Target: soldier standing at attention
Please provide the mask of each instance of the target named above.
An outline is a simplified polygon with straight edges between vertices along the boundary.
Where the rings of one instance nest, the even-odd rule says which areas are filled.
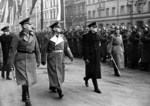
[[[8,61],[9,54],[11,42],[13,37],[14,36],[10,35],[9,28],[9,26],[5,26],[5,27],[1,29],[3,31],[3,35],[1,36],[0,37],[0,41],[2,46],[3,58],[3,65],[1,69],[2,73],[1,74],[2,78],[5,78],[5,70],[6,72],[6,78],[7,80],[11,80],[11,78],[9,76],[11,70],[7,63]]]
[[[37,83],[36,74],[36,67],[39,67],[40,63],[40,51],[38,42],[36,37],[32,30],[32,27],[30,21],[30,17],[26,19],[20,22],[20,23],[22,27],[22,31],[17,35],[13,38],[11,46],[10,59],[9,64],[12,69],[14,65],[15,66],[16,76],[16,81],[18,85],[22,85],[22,101],[25,102],[26,106],[31,106],[29,90],[29,86],[30,87],[36,83]]]

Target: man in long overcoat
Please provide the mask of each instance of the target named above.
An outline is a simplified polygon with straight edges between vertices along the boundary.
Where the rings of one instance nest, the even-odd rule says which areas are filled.
[[[22,85],[22,102],[23,100],[26,104],[26,106],[31,106],[29,91],[29,87],[30,87],[36,83],[37,83],[36,74],[36,66],[37,68],[40,64],[40,52],[39,45],[37,39],[35,35],[32,31],[32,29],[30,21],[30,17],[20,22],[20,23],[23,29],[19,34],[19,35],[14,36],[14,37],[11,44],[11,49],[9,63],[10,67],[11,67],[15,66],[16,76],[16,81],[18,85]]]
[[[65,95],[62,94],[62,84],[64,81],[65,74],[64,63],[65,54],[67,54],[71,60],[72,62],[73,60],[73,56],[69,47],[66,39],[64,35],[60,34],[61,32],[61,27],[59,23],[60,22],[55,22],[50,26],[52,29],[52,33],[46,35],[44,39],[44,43],[41,54],[42,56],[42,65],[45,65],[47,59],[47,68],[49,80],[50,86],[50,90],[54,91],[57,90],[60,99],[61,98]],[[47,57],[46,59],[46,55],[47,53]]]
[[[118,72],[116,71],[119,69],[119,71],[123,69],[124,67],[124,49],[122,35],[120,35],[120,30],[118,26],[116,26],[115,31],[115,33],[111,35],[110,36],[110,41],[108,45],[108,53],[110,56],[111,54],[113,58],[117,66],[117,67],[114,65],[113,64],[114,68],[114,75],[116,76],[120,76]],[[118,69],[117,68],[118,66]]]
[[[141,57],[141,62],[143,65],[143,69],[142,67],[141,71],[150,71],[150,30],[148,25],[145,25],[143,29],[143,34],[141,38],[141,40],[143,44],[142,52]]]
[[[130,50],[129,54],[130,52],[129,60],[131,63],[131,68],[135,69],[136,68],[137,68],[140,57],[140,51],[141,53],[140,48],[140,41],[141,37],[139,33],[138,32],[137,26],[135,24],[132,28],[132,32],[129,38],[130,43],[131,41],[131,46]]]
[[[1,37],[0,35],[0,40],[2,48],[3,56],[3,65],[1,69],[2,73],[1,74],[2,78],[5,78],[5,70],[6,72],[6,78],[7,80],[11,80],[11,78],[9,76],[11,70],[7,63],[8,61],[9,54],[11,42],[13,37],[14,36],[10,35],[9,28],[9,26],[5,26],[5,27],[1,29],[4,33]]]
[[[100,79],[101,77],[101,72],[100,57],[100,38],[98,34],[97,35],[97,31],[96,22],[94,22],[90,24],[87,26],[91,29],[90,30],[87,34],[83,35],[83,41],[82,39],[83,45],[83,56],[85,61],[86,67],[86,74],[84,79],[85,81],[86,86],[88,86],[88,81],[91,77],[92,79],[92,80],[94,87],[94,91],[97,93],[101,93],[101,92],[98,87],[98,84],[97,79]]]

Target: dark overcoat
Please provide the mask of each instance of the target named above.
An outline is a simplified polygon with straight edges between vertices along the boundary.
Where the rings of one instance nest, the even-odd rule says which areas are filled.
[[[47,34],[44,39],[44,44],[41,52],[41,56],[42,62],[46,62],[47,59],[47,68],[49,80],[50,86],[50,88],[57,87],[61,86],[64,81],[65,77],[65,71],[64,66],[65,68],[64,61],[65,53],[67,53],[70,58],[73,57],[73,56],[68,45],[66,38],[65,39],[64,35],[60,34],[58,38],[52,33],[51,34]],[[59,52],[54,52],[56,51],[61,51]]]
[[[132,62],[138,62],[140,58],[140,51],[141,53],[140,48],[140,41],[141,37],[139,33],[137,32],[132,32],[129,38],[130,42],[131,42],[131,46],[129,50],[130,50],[129,53],[129,61]]]
[[[11,49],[9,61],[9,65],[12,66],[14,65],[15,66],[16,76],[16,80],[19,86],[20,85],[26,85],[31,86],[37,82],[36,73],[36,69],[37,63],[40,63],[40,51],[38,42],[36,36],[35,37],[34,33],[30,33],[29,37],[25,36],[28,35],[23,31],[18,35],[14,36],[14,37],[11,44]],[[27,54],[29,53],[22,53],[18,51],[30,52],[29,51],[34,53]]]
[[[90,63],[88,64],[86,64],[86,77],[89,78],[101,78],[101,72],[100,57],[101,59],[100,54],[100,38],[98,34],[96,33],[92,33],[94,32],[89,31],[89,33],[83,35],[82,41],[83,47],[83,54],[84,60],[88,59]]]
[[[13,36],[11,35],[7,35],[7,36],[3,34],[4,35],[0,36],[0,40],[2,48],[3,56],[3,65],[1,69],[3,71],[10,71],[11,70],[7,63],[8,63],[8,59],[9,55],[10,47]]]
[[[150,63],[150,32],[146,33],[144,33],[144,34],[141,38],[141,40],[143,44],[142,53],[141,58],[141,62],[146,63],[144,62],[148,63],[146,62]]]
[[[102,33],[100,37],[101,45],[101,50],[102,56],[106,56],[107,54],[107,46],[108,38],[108,34],[106,33]]]

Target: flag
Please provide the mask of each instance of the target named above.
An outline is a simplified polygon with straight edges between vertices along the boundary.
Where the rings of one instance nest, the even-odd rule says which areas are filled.
[[[16,11],[16,9],[15,0],[5,0],[5,2],[3,6],[3,9],[1,19],[0,21],[3,23],[6,23],[13,24],[14,22]],[[1,2],[0,4],[1,6]]]
[[[17,2],[18,12],[17,10],[18,17],[22,15],[22,8],[24,1],[25,0],[17,0]]]
[[[32,6],[30,11],[30,15],[31,15],[35,5],[37,1],[38,0],[32,0]]]
[[[64,20],[64,0],[58,0],[58,11],[57,20],[60,21]]]
[[[14,2],[13,0],[8,0],[8,10],[7,23],[10,23],[11,21],[12,16],[11,18],[11,16],[13,11],[11,10],[13,10]]]

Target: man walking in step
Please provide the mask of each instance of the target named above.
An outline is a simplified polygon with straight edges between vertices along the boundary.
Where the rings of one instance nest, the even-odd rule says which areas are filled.
[[[47,68],[49,80],[50,88],[48,88],[54,92],[55,92],[56,89],[58,93],[60,99],[64,96],[62,92],[62,84],[64,81],[65,74],[64,63],[65,54],[67,54],[71,60],[72,62],[73,60],[73,56],[71,52],[67,41],[64,35],[60,34],[62,30],[60,25],[59,22],[55,22],[50,26],[52,29],[52,33],[45,35],[43,46],[41,53],[42,65],[45,65],[47,59]],[[46,59],[46,55],[47,53],[47,57]]]
[[[38,42],[35,34],[33,33],[32,28],[30,21],[30,17],[20,22],[20,23],[22,27],[22,31],[17,35],[13,38],[11,45],[10,59],[9,64],[12,69],[14,65],[15,66],[16,76],[16,81],[18,85],[22,85],[22,101],[25,102],[26,106],[31,106],[29,90],[29,86],[30,87],[36,83],[37,83],[36,74],[36,67],[39,67],[40,63],[40,51]]]
[[[14,36],[10,35],[9,28],[9,26],[5,26],[5,27],[1,29],[3,31],[3,35],[1,37],[0,35],[0,40],[2,48],[3,56],[3,65],[1,69],[2,72],[1,75],[2,78],[5,78],[5,70],[6,72],[6,78],[7,80],[11,80],[11,78],[9,76],[11,70],[7,63],[8,61],[9,54],[11,42],[13,37]]]
[[[89,29],[89,32],[84,35],[83,36],[82,40],[83,44],[83,57],[85,61],[86,67],[85,66],[86,71],[85,69],[86,73],[85,71],[86,74],[84,78],[85,82],[85,85],[88,86],[88,81],[91,77],[94,87],[94,91],[97,93],[101,93],[101,92],[98,87],[98,84],[97,79],[100,79],[101,77],[101,72],[100,57],[100,38],[98,34],[97,33],[97,29],[96,22],[94,22],[88,25]]]

